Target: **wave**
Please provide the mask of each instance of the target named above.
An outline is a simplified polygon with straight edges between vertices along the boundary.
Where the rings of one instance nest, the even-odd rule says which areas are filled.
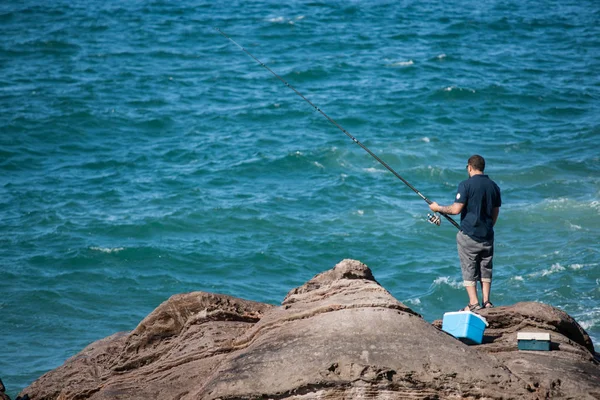
[[[388,171],[382,167],[370,167],[366,168],[363,168],[363,171],[373,174],[382,173],[387,173]]]
[[[571,198],[561,197],[562,198],[544,200],[541,204],[533,205],[531,206],[534,208],[541,206],[544,210],[560,211],[564,211],[576,209],[589,209],[594,210],[600,212],[600,201],[595,200],[585,201],[579,201]]]
[[[420,298],[416,297],[414,298],[410,298],[402,301],[403,303],[408,304],[417,305],[415,306],[421,305],[421,302]]]
[[[94,246],[89,248],[90,250],[97,251],[105,253],[117,253],[122,251],[126,249],[122,247],[108,248],[102,247],[98,247]]]
[[[434,280],[432,284],[432,287],[450,286],[452,288],[457,289],[461,289],[464,287],[462,281],[458,281],[454,278],[453,278],[446,276],[442,276],[444,277],[439,277]]]
[[[549,269],[542,270],[541,272],[532,274],[532,276],[540,275],[543,276],[547,276],[555,273],[564,271],[565,267],[562,266],[558,263],[552,265]]]
[[[293,18],[286,17],[282,16],[271,17],[267,19],[267,21],[276,24],[286,24],[293,25],[298,21],[305,19],[305,15],[300,15]]]
[[[600,308],[592,308],[594,309],[589,309],[582,315],[577,317],[577,321],[587,332],[596,326],[600,325]]]
[[[291,70],[282,74],[283,79],[291,83],[292,86],[296,87],[300,84],[305,84],[314,82],[327,80],[331,73],[328,67],[323,65],[314,64],[307,67],[303,67],[299,65],[294,66]],[[304,89],[300,89],[308,96],[318,104],[325,106],[322,101],[320,101],[316,98],[316,92],[310,93]]]
[[[578,271],[592,266],[596,266],[598,264],[583,264],[577,263],[571,264],[567,266],[564,266],[559,263],[553,263],[550,267],[534,273],[528,275],[528,278],[543,277],[563,272],[569,269],[573,271]],[[523,278],[519,279],[514,278],[517,280],[523,280]]]
[[[412,60],[404,61],[400,61],[389,64],[386,66],[397,67],[408,67],[414,65],[414,61],[411,59]]]
[[[449,86],[444,88],[443,87],[443,91],[448,92],[458,91],[459,92],[466,92],[475,93],[477,92],[473,89],[467,88],[462,88],[455,86]]]
[[[450,100],[469,99],[478,92],[476,90],[468,87],[461,87],[454,85],[449,85],[436,90],[432,94],[428,95],[430,100]]]

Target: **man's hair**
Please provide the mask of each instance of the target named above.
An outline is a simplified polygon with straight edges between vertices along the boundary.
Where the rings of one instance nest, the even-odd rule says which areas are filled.
[[[472,155],[468,160],[468,165],[471,165],[472,168],[479,171],[483,172],[485,168],[485,161],[483,157],[479,155]]]

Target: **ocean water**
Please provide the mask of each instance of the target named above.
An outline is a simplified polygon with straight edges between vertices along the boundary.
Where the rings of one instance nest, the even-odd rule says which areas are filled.
[[[427,204],[297,95],[213,28],[219,27],[329,115],[427,197],[442,204],[451,203],[470,154],[482,154],[487,160],[486,171],[502,188],[503,204],[496,228],[496,256],[492,299],[497,306],[539,300],[572,314],[600,347],[600,4],[596,1],[286,1],[202,1],[27,1],[0,2],[0,374],[11,396],[94,341],[119,331],[131,330],[152,310],[171,295],[200,289],[278,305],[288,292],[346,257],[364,261],[392,295],[432,321],[467,304],[456,253],[455,228],[444,219],[440,228],[426,222]]]

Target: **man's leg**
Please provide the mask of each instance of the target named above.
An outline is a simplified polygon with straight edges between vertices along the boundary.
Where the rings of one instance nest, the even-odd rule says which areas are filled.
[[[486,243],[485,242],[480,265],[481,267],[481,273],[483,304],[481,305],[485,307],[486,302],[490,302],[490,297],[492,278],[493,259],[494,251],[494,247],[493,243]]]
[[[477,243],[460,231],[457,234],[457,246],[459,258],[460,259],[463,282],[469,297],[469,305],[479,305],[477,294],[477,289],[476,284],[480,279],[477,266],[478,262]],[[465,310],[469,309],[468,305]]]
[[[491,283],[491,280],[490,282],[486,282],[482,281],[482,292],[483,300],[482,298],[483,304],[484,304],[489,301],[490,301]]]
[[[467,292],[469,297],[469,305],[478,304],[479,304],[479,302],[477,294],[477,287],[478,286],[475,285],[471,286],[465,286]],[[467,308],[466,306],[465,311],[468,310],[468,306]]]

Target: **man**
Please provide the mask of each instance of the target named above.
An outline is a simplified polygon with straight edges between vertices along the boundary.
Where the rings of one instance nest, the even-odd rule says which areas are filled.
[[[494,232],[493,228],[497,220],[501,203],[501,196],[499,187],[488,176],[484,175],[485,159],[479,155],[473,155],[468,159],[467,169],[469,178],[459,184],[454,204],[447,206],[441,206],[433,201],[429,206],[432,211],[452,215],[461,214],[461,229],[457,235],[457,245],[464,285],[469,297],[469,303],[463,311],[474,311],[482,308],[479,303],[477,292],[477,281],[481,282],[482,290],[482,303],[484,308],[494,307],[490,300],[494,247]]]

